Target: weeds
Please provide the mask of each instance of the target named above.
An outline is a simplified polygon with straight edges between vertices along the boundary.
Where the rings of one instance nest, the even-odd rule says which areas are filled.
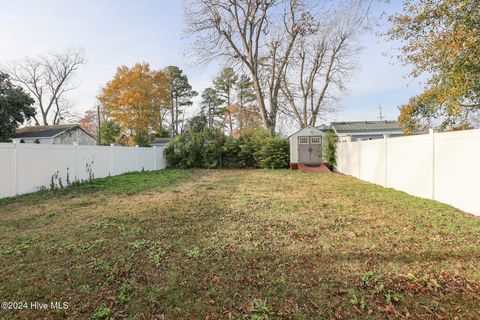
[[[119,288],[118,291],[119,292],[117,298],[118,303],[123,304],[127,303],[132,295],[135,289],[135,283],[124,282]]]
[[[200,248],[196,247],[193,247],[193,248],[187,251],[186,255],[191,258],[195,258],[200,257],[202,256],[202,252],[201,252]]]
[[[161,263],[162,259],[166,253],[166,252],[164,249],[160,248],[155,248],[157,249],[153,249],[148,252],[150,261],[155,267],[159,267]]]
[[[250,319],[255,320],[269,320],[273,314],[269,307],[266,299],[264,300],[258,299],[254,299],[253,302],[253,308],[250,313]]]
[[[416,198],[340,175],[313,175],[290,171],[224,170],[195,171],[166,171],[134,173],[94,180],[80,185],[73,182],[71,186],[57,189],[0,201],[0,295],[3,299],[19,297],[31,302],[40,297],[47,301],[55,301],[60,297],[68,297],[70,305],[67,313],[44,313],[43,318],[102,319],[187,319],[191,318],[230,319],[384,319],[479,318],[480,271],[477,267],[480,256],[480,220],[433,201]],[[38,310],[23,310],[21,314],[1,314],[5,318],[38,319]]]
[[[150,243],[150,241],[148,240],[143,239],[141,240],[136,240],[127,244],[128,246],[135,250],[141,249],[147,247]]]
[[[101,305],[96,309],[95,310],[91,317],[91,320],[109,320],[114,315],[114,311],[108,307],[107,306],[104,302],[102,305]]]

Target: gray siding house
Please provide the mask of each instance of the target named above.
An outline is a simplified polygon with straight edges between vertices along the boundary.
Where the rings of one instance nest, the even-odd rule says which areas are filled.
[[[388,135],[392,137],[404,136],[403,131],[397,121],[356,121],[352,122],[331,122],[331,128],[335,134],[339,137],[339,141],[357,141],[368,140],[383,139],[384,135]]]
[[[155,138],[150,144],[150,146],[154,146],[165,147],[171,141],[175,139],[173,138],[167,138],[163,137],[165,138]]]
[[[81,128],[79,124],[67,124],[65,125],[37,126],[29,126],[17,130],[15,138],[12,139],[13,142],[18,143],[54,144],[71,145],[75,143],[79,145],[97,145],[97,140],[87,132]]]

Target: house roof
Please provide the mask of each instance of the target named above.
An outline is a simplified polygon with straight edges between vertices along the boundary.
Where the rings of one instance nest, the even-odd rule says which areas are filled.
[[[26,127],[16,130],[16,138],[51,138],[56,136],[62,133],[77,127],[80,128],[79,124],[64,124],[66,125],[61,125],[39,126],[30,126]]]
[[[150,144],[151,145],[166,144],[170,142],[170,141],[174,139],[172,138],[157,138],[153,140]]]
[[[315,127],[318,129],[326,133],[329,132],[333,131],[331,127],[329,127],[331,126],[326,124],[322,124],[318,126]]]
[[[362,133],[370,132],[385,133],[401,133],[402,129],[399,125],[397,121],[354,121],[352,122],[332,122],[331,126],[337,134]]]

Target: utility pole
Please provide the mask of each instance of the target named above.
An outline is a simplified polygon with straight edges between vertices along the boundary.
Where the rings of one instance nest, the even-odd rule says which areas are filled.
[[[382,108],[383,107],[379,106],[379,117],[377,117],[381,120],[379,121],[383,121],[384,118],[382,114]]]
[[[97,145],[101,145],[101,128],[100,105],[97,105],[97,119],[98,123],[97,134],[98,142],[97,140]]]

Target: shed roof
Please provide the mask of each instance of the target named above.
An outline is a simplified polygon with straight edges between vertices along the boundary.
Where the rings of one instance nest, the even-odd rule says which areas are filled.
[[[381,132],[391,133],[396,132],[401,133],[402,129],[399,125],[397,121],[354,121],[352,122],[332,122],[331,126],[335,131],[338,134],[357,133],[374,132],[383,133]]]
[[[38,126],[30,126],[26,127],[16,130],[16,138],[51,138],[69,130],[73,129],[77,127],[80,128],[79,124],[66,124],[64,125],[60,125]]]
[[[310,134],[317,134],[324,135],[324,132],[317,128],[312,126],[308,126],[306,127],[301,129],[291,134],[291,135],[287,137],[287,139],[291,137],[304,131],[309,131]]]

